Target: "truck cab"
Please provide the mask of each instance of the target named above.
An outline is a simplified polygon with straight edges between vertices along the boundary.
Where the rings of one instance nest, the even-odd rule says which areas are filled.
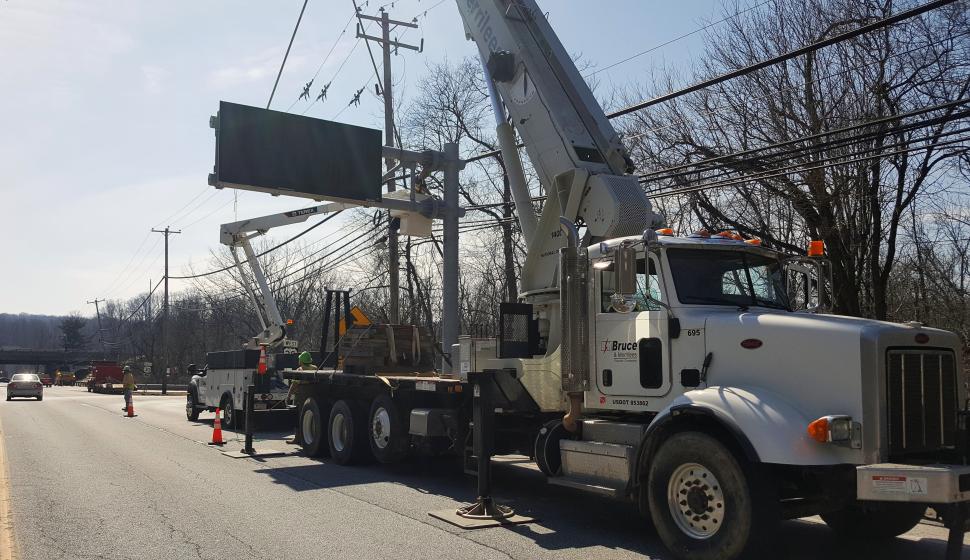
[[[558,405],[567,415],[542,427],[535,443],[535,459],[551,483],[638,502],[673,551],[706,552],[695,557],[736,557],[771,535],[770,520],[819,515],[837,531],[866,537],[894,536],[913,528],[930,504],[962,532],[961,506],[970,496],[958,481],[970,477],[965,461],[967,435],[960,407],[967,395],[960,378],[961,344],[956,334],[913,322],[899,324],[826,313],[831,283],[823,255],[791,257],[731,233],[679,236],[662,229],[563,250],[559,338],[551,328],[545,355],[509,360],[478,359],[478,369],[514,366],[526,389],[549,410]],[[558,401],[540,398],[558,383],[563,387]],[[545,363],[545,391],[538,388],[537,363]],[[540,320],[553,308],[536,305],[533,320]],[[721,543],[743,543],[727,551],[712,545]]]

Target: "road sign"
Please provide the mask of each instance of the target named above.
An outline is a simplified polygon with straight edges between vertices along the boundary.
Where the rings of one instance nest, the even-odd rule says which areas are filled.
[[[350,310],[350,314],[354,320],[354,326],[366,326],[372,323],[359,307],[353,306]],[[339,322],[339,335],[342,336],[346,330],[346,325],[345,321],[342,317]]]
[[[218,116],[211,122],[216,131],[216,153],[215,172],[210,178],[210,184],[215,186],[341,202],[381,201],[382,133],[378,130],[222,101]]]

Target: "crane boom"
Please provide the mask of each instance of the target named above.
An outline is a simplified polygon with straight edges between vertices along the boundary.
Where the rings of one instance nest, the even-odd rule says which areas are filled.
[[[661,224],[662,218],[654,212],[636,178],[629,175],[634,169],[625,148],[602,108],[534,0],[457,0],[467,37],[477,44],[487,75],[501,99],[548,197],[529,245],[521,277],[523,295],[558,291],[558,251],[565,243],[559,228],[560,216],[586,225],[586,241],[641,233],[644,229]],[[531,221],[526,210],[522,231],[532,231]],[[506,121],[504,110],[496,119]],[[501,110],[501,103],[494,102],[496,112]],[[506,140],[502,153],[509,152]]]

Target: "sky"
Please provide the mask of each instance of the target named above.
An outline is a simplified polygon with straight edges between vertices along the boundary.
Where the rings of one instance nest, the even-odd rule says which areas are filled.
[[[93,316],[95,298],[122,299],[145,293],[151,279],[157,281],[163,275],[162,236],[149,230],[169,226],[183,233],[171,236],[170,275],[208,270],[211,251],[225,251],[218,241],[219,224],[307,206],[303,199],[212,189],[205,181],[213,166],[214,136],[208,122],[222,100],[265,107],[303,0],[156,0],[3,0],[0,4],[0,238],[4,252],[0,267],[0,313],[66,314],[74,311]],[[351,0],[309,0],[271,108],[383,129],[383,104],[373,93],[373,70],[363,44],[356,41]],[[723,0],[610,0],[538,0],[567,50],[599,68],[681,36],[720,18]],[[396,87],[405,104],[430,63],[476,56],[474,45],[466,40],[454,0],[398,0],[386,6],[392,18],[407,20],[419,16],[420,29],[400,36],[403,42],[425,42],[422,54],[405,51],[392,59]],[[599,93],[649,80],[650,73],[664,66],[687,67],[702,54],[702,39],[699,33],[597,74]],[[316,75],[314,90],[332,80],[326,103],[296,102],[303,84]],[[360,106],[345,108],[355,90],[367,85]],[[296,234],[300,225],[273,231],[276,240]],[[370,0],[363,13],[376,13],[379,0]],[[313,234],[327,235],[328,223]]]

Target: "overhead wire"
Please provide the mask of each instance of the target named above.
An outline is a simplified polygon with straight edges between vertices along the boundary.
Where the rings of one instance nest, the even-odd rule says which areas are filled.
[[[653,98],[639,102],[606,114],[607,119],[614,119],[706,88],[753,72],[855,37],[883,28],[962,0],[935,0],[930,2],[842,33],[789,51],[785,53],[746,66]],[[498,155],[500,150],[492,150],[465,160],[465,164]]]
[[[355,14],[352,14],[337,37],[318,67],[310,81],[313,82],[319,75],[327,61],[335,50],[341,39],[355,18]],[[288,112],[299,102],[300,98],[298,96],[285,111]]]
[[[266,106],[266,110],[270,108],[274,96],[277,88],[295,37],[301,22],[309,0],[304,0],[301,10],[287,47],[273,87]]]
[[[698,28],[674,38],[634,54],[589,73],[584,76],[585,80],[600,73],[635,59],[648,53],[653,52],[671,44],[711,28],[725,22],[736,18],[746,13],[773,2],[775,0],[766,0],[758,4],[754,5],[723,18],[717,21]]]
[[[611,119],[626,115],[681,96],[698,91],[717,84],[791,59],[858,36],[893,25],[900,22],[953,3],[961,0],[934,0],[927,3],[858,27],[849,31],[791,50],[785,53],[714,77],[657,97],[631,105],[608,114],[607,117]]]
[[[264,256],[302,237],[330,220],[340,214],[342,210],[329,214],[320,221],[312,225],[295,235],[280,243],[269,248],[257,254],[257,258]],[[175,279],[182,280],[199,278],[209,276],[230,270],[230,269],[235,268],[235,264],[219,269],[197,274],[178,276],[169,276],[170,279]]]

